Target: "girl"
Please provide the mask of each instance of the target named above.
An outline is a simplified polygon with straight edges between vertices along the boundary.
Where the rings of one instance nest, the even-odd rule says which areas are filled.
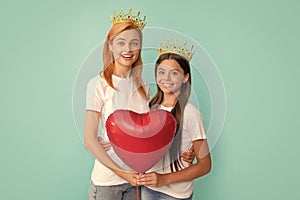
[[[178,47],[177,42],[171,46],[167,41],[167,45],[162,47],[159,51],[159,56],[155,66],[155,74],[157,86],[157,93],[149,104],[152,109],[158,108],[168,110],[173,114],[177,122],[177,131],[169,153],[168,159],[163,160],[152,168],[152,172],[142,175],[138,177],[138,184],[143,186],[141,192],[142,200],[163,199],[192,199],[193,191],[193,179],[203,176],[209,172],[211,168],[211,161],[204,128],[202,115],[188,100],[190,95],[191,87],[191,74],[189,62],[193,53],[186,49],[184,43],[184,47]],[[176,158],[191,145],[193,145],[197,161],[196,164],[190,165]],[[169,161],[170,166],[166,167],[159,167],[164,165],[165,161]]]
[[[142,44],[142,34],[141,30],[145,24],[145,19],[140,19],[139,15],[133,16],[130,8],[129,13],[125,14],[121,9],[119,14],[115,13],[111,20],[113,24],[106,38],[103,49],[103,63],[104,69],[100,74],[90,80],[87,86],[86,103],[86,114],[84,128],[84,143],[87,150],[91,152],[96,159],[92,173],[89,191],[89,200],[105,200],[112,199],[116,200],[120,199],[129,200],[135,199],[135,188],[128,183],[136,183],[136,174],[122,170],[128,168],[116,155],[112,148],[106,152],[98,140],[98,128],[100,124],[102,136],[104,141],[108,141],[105,125],[106,120],[111,113],[117,109],[127,109],[142,113],[149,111],[148,102],[148,95],[149,87],[145,86],[141,77],[142,73],[142,61],[140,51]]]

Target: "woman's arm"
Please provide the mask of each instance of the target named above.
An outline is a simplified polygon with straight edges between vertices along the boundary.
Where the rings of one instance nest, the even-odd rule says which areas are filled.
[[[136,185],[137,175],[136,173],[126,171],[120,168],[108,155],[105,150],[99,142],[98,139],[98,129],[100,117],[100,113],[95,111],[87,110],[86,113],[84,125],[84,145],[87,150],[94,155],[94,157],[104,165],[110,169],[119,176],[127,181],[132,185]]]
[[[176,172],[164,174],[159,174],[155,172],[148,173],[143,175],[138,176],[138,185],[144,185],[154,187],[159,187],[173,183],[186,181],[193,180],[199,177],[206,175],[211,169],[211,160],[208,145],[206,140],[202,139],[203,140],[199,140],[193,141],[194,150],[196,154],[197,163],[194,164],[184,169],[180,170]]]

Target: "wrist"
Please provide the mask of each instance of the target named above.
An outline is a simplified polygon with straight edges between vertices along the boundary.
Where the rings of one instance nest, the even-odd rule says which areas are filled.
[[[167,185],[171,184],[171,174],[169,173],[165,174],[162,174],[163,185]]]
[[[112,171],[117,175],[122,178],[124,177],[124,171],[120,170],[114,168],[114,169],[111,168]]]

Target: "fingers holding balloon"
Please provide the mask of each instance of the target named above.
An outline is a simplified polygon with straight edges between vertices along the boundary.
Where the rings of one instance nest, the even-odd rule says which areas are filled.
[[[140,185],[148,186],[153,187],[159,187],[165,185],[164,176],[155,172],[150,172],[152,173],[142,174],[144,175],[139,175],[137,179],[137,184]]]
[[[107,151],[111,149],[111,143],[108,141],[103,141],[105,140],[101,137],[98,137],[97,139],[98,141],[101,145],[105,151]]]
[[[190,165],[194,163],[193,162],[195,158],[195,152],[193,146],[193,144],[188,151],[183,153],[181,157],[182,160],[190,164]]]
[[[138,178],[139,174],[137,173],[132,172],[128,171],[117,171],[116,174],[117,174],[122,178],[132,185],[133,186],[138,186]]]

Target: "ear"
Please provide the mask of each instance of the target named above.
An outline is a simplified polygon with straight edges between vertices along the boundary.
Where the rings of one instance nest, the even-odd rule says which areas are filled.
[[[112,52],[112,45],[110,41],[108,44],[108,46],[110,51]]]
[[[186,83],[189,79],[190,74],[188,72],[184,77],[183,83]]]

